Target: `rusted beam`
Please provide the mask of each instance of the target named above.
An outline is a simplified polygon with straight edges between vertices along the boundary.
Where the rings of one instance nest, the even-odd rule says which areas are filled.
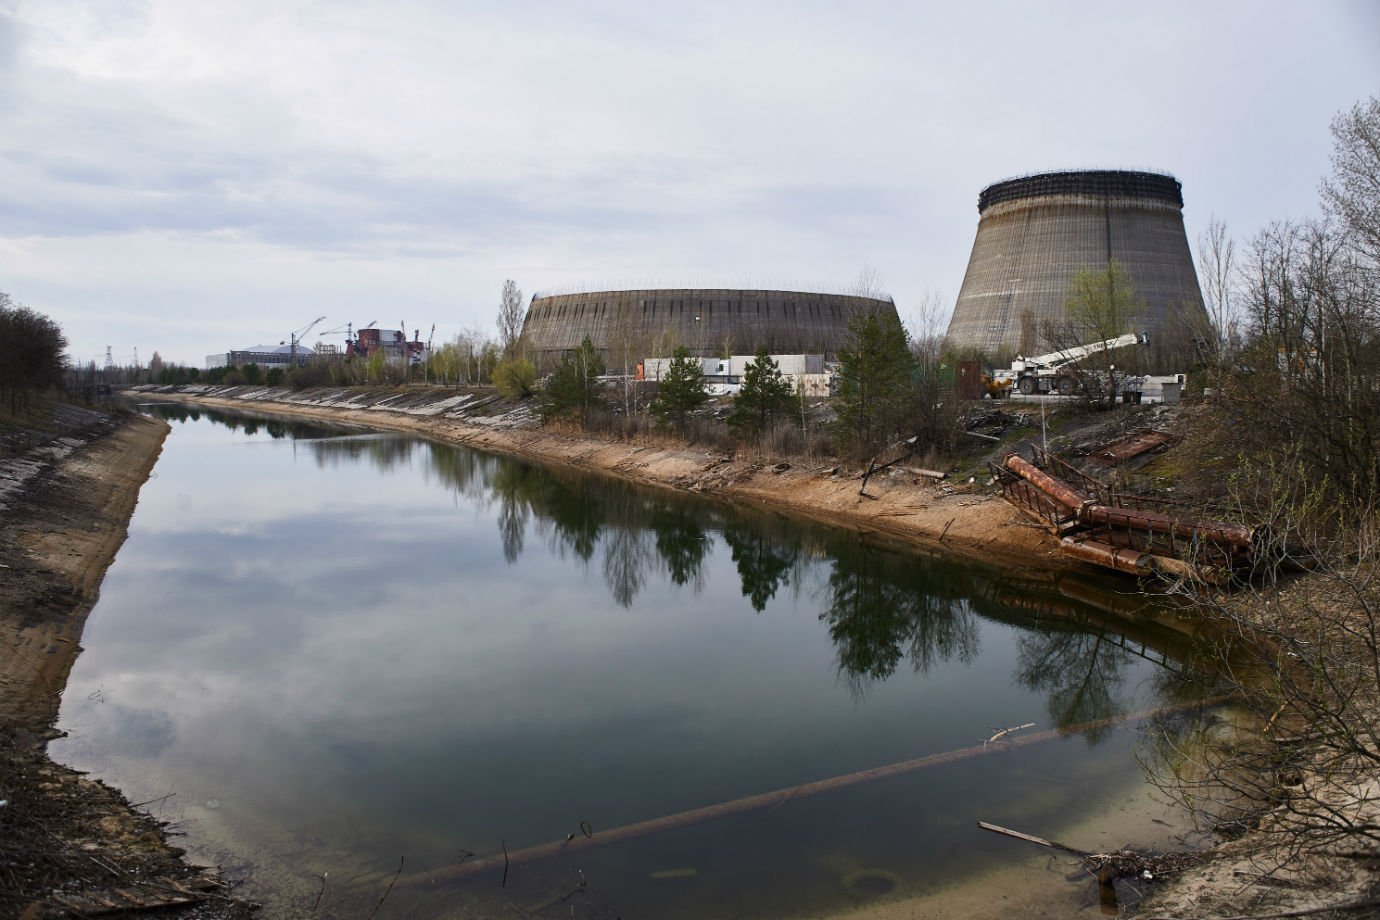
[[[1142,529],[1184,538],[1234,546],[1246,550],[1252,549],[1261,536],[1259,529],[1236,524],[1181,519],[1159,512],[1095,504],[1087,504],[1079,508],[1079,520],[1090,526],[1104,526],[1128,529]]]
[[[1108,568],[1137,575],[1147,576],[1156,574],[1155,556],[1132,548],[1120,547],[1094,540],[1082,540],[1072,537],[1065,537],[1061,542],[1061,548],[1064,553],[1078,559]]]
[[[1141,576],[1168,575],[1213,584],[1224,584],[1230,577],[1222,569],[1212,566],[1201,566],[1176,558],[1158,555],[1129,547],[1119,546],[1093,539],[1075,537],[1062,538],[1060,547],[1064,553],[1078,559],[1111,569]]]
[[[1047,474],[1017,454],[1007,456],[1004,466],[1009,470],[1034,485],[1057,503],[1074,513],[1091,501],[1086,496],[1064,483]]]

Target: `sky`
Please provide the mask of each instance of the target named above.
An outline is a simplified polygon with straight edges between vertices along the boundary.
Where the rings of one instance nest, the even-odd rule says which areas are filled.
[[[1370,0],[1299,2],[829,2],[777,0],[723,2],[364,0],[0,0],[0,290],[60,323],[76,362],[149,358],[200,366],[210,353],[287,340],[323,315],[302,341],[343,343],[345,323],[416,330],[440,343],[469,328],[491,334],[505,278],[526,292],[678,285],[848,290],[869,270],[908,320],[953,308],[976,231],[978,191],[1001,178],[1061,168],[1131,168],[1171,172],[1182,182],[1190,241],[1216,216],[1241,240],[1272,220],[1318,215],[1318,183],[1329,171],[1332,118],[1380,90],[1380,4]]]

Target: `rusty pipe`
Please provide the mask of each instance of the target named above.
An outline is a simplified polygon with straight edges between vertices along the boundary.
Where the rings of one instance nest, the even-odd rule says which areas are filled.
[[[1061,550],[1072,557],[1108,568],[1141,576],[1166,575],[1217,585],[1229,582],[1229,575],[1220,568],[1212,566],[1199,566],[1183,560],[1154,554],[1129,547],[1118,546],[1094,540],[1066,537],[1061,540]]]
[[[1069,536],[1060,541],[1063,552],[1078,559],[1112,569],[1137,575],[1146,576],[1155,574],[1157,570],[1155,557],[1148,553],[1125,547],[1119,547],[1093,540],[1079,540]]]
[[[1054,501],[1073,513],[1078,513],[1081,508],[1090,502],[1088,498],[1066,484],[1050,476],[1014,452],[1006,458],[1004,465],[1008,470],[1029,482]]]
[[[1248,550],[1254,547],[1260,536],[1257,528],[1219,522],[1183,520],[1158,512],[1089,503],[1078,508],[1080,522],[1088,526],[1105,526],[1147,530],[1216,544],[1233,546]]]

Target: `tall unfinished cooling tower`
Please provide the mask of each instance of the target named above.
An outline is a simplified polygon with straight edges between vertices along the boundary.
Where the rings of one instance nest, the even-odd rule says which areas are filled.
[[[1208,323],[1183,223],[1181,184],[1172,176],[1145,172],[1098,170],[1046,173],[1002,181],[985,188],[978,197],[979,225],[968,267],[947,332],[950,347],[976,349],[990,356],[1041,353],[1069,343],[1051,343],[1044,332],[1063,321],[1073,279],[1080,269],[1104,270],[1112,259],[1121,263],[1143,308],[1132,331],[1145,331],[1160,354],[1176,352]]]

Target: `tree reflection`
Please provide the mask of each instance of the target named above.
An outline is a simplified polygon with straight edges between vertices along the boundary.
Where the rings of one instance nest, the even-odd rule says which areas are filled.
[[[410,465],[418,442],[387,435],[364,435],[347,437],[338,436],[310,441],[308,445],[319,468],[335,467],[367,461],[376,469],[386,472]]]
[[[703,564],[712,544],[702,525],[683,508],[659,503],[650,514],[650,525],[655,534],[656,551],[663,562],[673,583],[679,586],[692,584],[697,593],[703,588]]]
[[[750,527],[736,521],[724,530],[723,537],[729,548],[741,582],[742,592],[756,612],[762,612],[781,586],[787,582],[800,557],[800,545],[786,542],[785,535],[775,534],[769,535],[760,527]]]
[[[603,567],[605,581],[615,601],[623,607],[629,607],[644,585],[646,574],[653,561],[653,555],[645,529],[633,526],[620,526],[611,528],[606,539]]]
[[[180,422],[197,421],[204,417],[214,424],[250,435],[255,435],[262,432],[275,439],[290,438],[302,439],[311,438],[327,438],[340,435],[349,430],[343,427],[250,412],[227,413],[211,409],[200,409],[177,404],[165,404],[153,403],[141,405],[140,409],[148,414],[167,420]]]
[[[1116,645],[1106,632],[1089,633],[1080,631],[1054,629],[1024,632],[1017,640],[1018,656],[1017,682],[1029,690],[1046,693],[1046,708],[1056,728],[1064,729],[1087,722],[1112,718],[1127,711],[1127,703],[1120,698],[1126,668],[1132,661],[1132,654]],[[1084,731],[1084,737],[1090,746],[1099,742],[1113,729],[1112,725]]]
[[[977,621],[965,603],[950,597],[940,583],[944,566],[888,552],[859,541],[832,547],[835,559],[828,583],[829,607],[819,618],[827,623],[837,650],[840,671],[848,678],[856,693],[862,693],[870,683],[888,678],[905,657],[916,672],[925,672],[937,662],[955,659],[968,664],[976,657],[979,647]]]
[[[311,438],[307,445],[321,466],[367,461],[377,469],[420,468],[425,476],[470,499],[470,506],[494,505],[504,560],[515,565],[536,533],[559,558],[573,557],[588,565],[598,555],[605,584],[616,604],[630,608],[659,567],[674,586],[704,590],[716,529],[724,536],[746,603],[759,613],[788,585],[803,596],[818,592],[840,672],[858,695],[906,663],[921,673],[944,661],[972,662],[979,651],[979,615],[1019,628],[1017,683],[1044,694],[1051,719],[1060,728],[1116,716],[1125,710],[1124,674],[1133,657],[1121,648],[1107,618],[1093,616],[1087,604],[1103,596],[1085,586],[1006,577],[985,569],[888,550],[853,535],[841,536],[793,522],[608,483],[590,474],[505,460],[460,447],[393,435],[348,433],[348,429],[207,412],[215,423],[278,437]],[[191,417],[191,409],[161,406],[166,418]],[[1054,626],[1033,622],[1041,618],[1057,620]],[[1095,744],[1106,731],[1086,735]]]
[[[533,470],[540,484],[532,495],[532,506],[548,529],[550,545],[563,559],[569,551],[586,563],[591,559],[595,551],[606,516],[602,503],[599,499],[580,490],[570,488],[546,471]]]

